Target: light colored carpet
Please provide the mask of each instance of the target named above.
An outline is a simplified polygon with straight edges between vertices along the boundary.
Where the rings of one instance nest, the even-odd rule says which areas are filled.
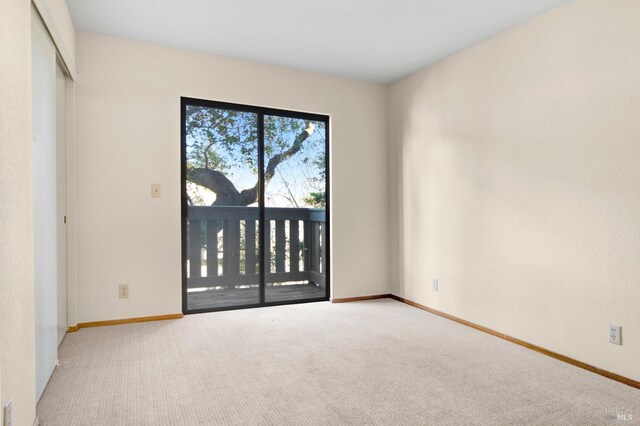
[[[258,425],[338,425],[347,424],[414,425],[585,425],[636,424],[640,414],[640,395],[639,391],[480,332],[392,300],[336,304],[326,302],[194,315],[179,320],[86,329],[67,335],[60,348],[60,367],[56,370],[37,409],[42,425],[215,425],[219,424]],[[617,421],[607,409],[630,408],[635,418],[630,422]]]

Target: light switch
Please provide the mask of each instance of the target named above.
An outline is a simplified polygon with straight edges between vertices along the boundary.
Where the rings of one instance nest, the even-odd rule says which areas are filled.
[[[152,189],[151,194],[152,198],[160,198],[161,196],[161,185],[159,184],[152,184]]]

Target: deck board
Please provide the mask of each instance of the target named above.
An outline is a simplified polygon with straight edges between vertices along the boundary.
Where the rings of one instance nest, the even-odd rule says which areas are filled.
[[[250,305],[259,303],[259,288],[250,288],[234,289],[209,290],[198,292],[189,292],[187,298],[188,310],[223,308],[237,306]],[[301,284],[297,285],[271,286],[266,287],[266,302],[271,302],[290,301],[308,299],[320,299],[326,297],[326,292],[324,288],[311,284]]]

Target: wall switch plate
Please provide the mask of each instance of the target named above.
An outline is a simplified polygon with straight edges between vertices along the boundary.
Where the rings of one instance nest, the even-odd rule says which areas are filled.
[[[617,325],[609,325],[609,342],[613,343],[614,344],[621,345],[621,327]]]
[[[152,198],[160,198],[161,196],[161,185],[159,184],[152,184],[151,194]]]
[[[4,421],[3,426],[12,426],[12,402],[13,401],[9,400],[4,407]]]
[[[129,296],[129,289],[128,284],[121,284],[123,285],[119,285],[119,298],[128,298]]]
[[[432,279],[432,290],[438,292],[439,290],[439,284],[438,279]]]

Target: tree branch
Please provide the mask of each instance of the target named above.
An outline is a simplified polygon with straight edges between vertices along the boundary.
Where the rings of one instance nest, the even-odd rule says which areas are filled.
[[[310,137],[313,134],[315,127],[312,122],[306,122],[307,127],[299,133],[290,147],[286,150],[274,156],[269,160],[265,169],[265,179],[264,186],[266,187],[274,176],[277,166],[290,158],[299,152],[302,148],[304,141]],[[251,188],[241,191],[240,195],[245,203],[246,200],[252,200],[245,205],[249,205],[258,200],[259,181]]]
[[[239,192],[228,178],[221,172],[207,168],[193,168],[187,170],[187,176],[188,180],[198,185],[208,188],[216,194],[216,201],[211,205],[224,205],[247,206],[254,203],[258,200],[259,181],[252,187]],[[302,148],[305,141],[314,133],[315,127],[312,122],[306,122],[307,127],[298,134],[290,147],[269,159],[265,169],[264,184],[266,187],[274,176],[277,166],[287,160],[299,152]]]
[[[279,164],[287,160],[299,152],[302,148],[304,141],[310,137],[313,134],[315,127],[312,122],[306,122],[307,126],[296,138],[291,146],[286,150],[274,156],[269,160],[265,169],[265,186],[268,184],[275,174],[276,168]]]
[[[230,180],[222,173],[216,170],[205,168],[193,168],[187,170],[187,176],[188,180],[198,185],[208,188],[216,194],[216,199],[213,205],[238,205],[237,202],[240,194]]]

